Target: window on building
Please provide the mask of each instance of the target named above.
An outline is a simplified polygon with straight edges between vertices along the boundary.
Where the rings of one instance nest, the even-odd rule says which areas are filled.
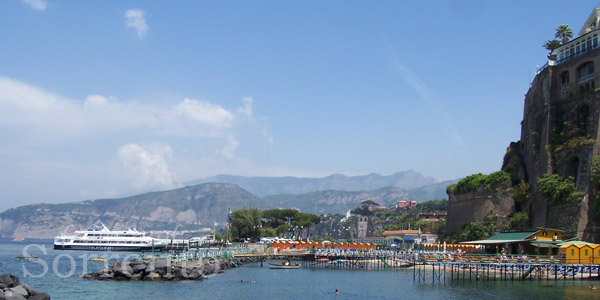
[[[574,249],[571,249],[571,256],[574,256]]]
[[[598,39],[597,35],[594,35],[592,39],[592,43],[594,49],[595,48],[598,46]]]
[[[567,85],[569,82],[569,73],[570,72],[566,71],[562,73],[560,77],[561,79],[561,85]]]
[[[569,57],[574,57],[575,55],[575,50],[574,46],[571,46],[569,49]]]
[[[580,45],[579,41],[577,44],[576,42],[575,51],[576,55],[579,55],[581,51]]]
[[[588,249],[586,249],[585,252],[585,256],[588,256]]]
[[[578,80],[579,79],[583,79],[589,76],[594,74],[594,66],[593,62],[586,62],[577,69]]]
[[[587,41],[587,50],[590,50],[592,47],[592,43],[591,38],[588,38]]]

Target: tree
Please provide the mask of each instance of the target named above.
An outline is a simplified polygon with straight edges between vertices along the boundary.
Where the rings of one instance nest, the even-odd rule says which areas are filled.
[[[263,211],[263,216],[266,220],[266,226],[273,228],[276,228],[284,224],[289,224],[292,219],[296,217],[299,212],[293,209],[271,209]]]
[[[313,214],[307,213],[298,213],[295,218],[291,221],[291,224],[295,226],[299,229],[297,235],[299,236],[301,232],[305,229],[307,229],[307,236],[309,236],[310,232],[310,228],[313,224],[317,224],[320,222],[321,218],[318,216]]]
[[[432,212],[447,211],[448,201],[447,199],[442,199],[440,200],[432,200],[419,203],[418,202],[416,208],[424,212]]]
[[[566,44],[569,40],[569,39],[573,37],[573,34],[572,30],[569,25],[565,24],[561,25],[556,29],[555,37],[557,38],[560,38],[562,40],[562,44]]]
[[[380,204],[371,200],[367,200],[360,203],[364,206],[370,207],[368,206],[379,206]]]
[[[264,237],[275,237],[277,234],[275,229],[268,227],[264,227],[266,228],[262,228],[261,232],[261,236]]]
[[[231,233],[234,238],[239,239],[245,239],[249,238],[255,240],[259,238],[261,233],[262,223],[262,212],[255,208],[242,208],[237,210],[232,213],[232,220]]]
[[[559,40],[553,39],[555,40],[550,40],[546,41],[543,45],[544,48],[550,51],[549,55],[548,53],[548,58],[551,59],[556,59],[556,56],[551,54],[553,53],[552,52],[559,47],[560,47],[561,43]]]

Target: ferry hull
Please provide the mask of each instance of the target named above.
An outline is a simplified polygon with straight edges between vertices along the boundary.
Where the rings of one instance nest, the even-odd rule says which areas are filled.
[[[74,250],[97,251],[128,251],[132,252],[139,251],[152,251],[153,247],[141,246],[104,246],[82,245],[56,245],[55,243],[54,248],[56,250]],[[155,245],[154,250],[158,251],[163,247],[156,247]]]

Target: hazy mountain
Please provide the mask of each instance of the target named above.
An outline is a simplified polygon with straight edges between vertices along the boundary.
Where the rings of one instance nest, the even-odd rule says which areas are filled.
[[[455,179],[420,187],[407,190],[409,200],[420,202],[431,200],[440,199],[446,199],[449,197],[446,193],[446,189],[448,185],[456,183],[461,179]]]
[[[267,196],[262,199],[269,205],[278,208],[296,208],[304,212],[308,212],[316,214],[333,213],[342,213],[360,206],[362,201],[371,200],[385,206],[389,206],[396,203],[400,200],[407,199],[408,194],[404,189],[393,187],[388,187],[370,191],[338,191],[332,190],[313,192],[297,195],[284,194]]]
[[[227,216],[226,211],[228,207],[234,210],[244,207],[255,207],[260,209],[277,208],[296,208],[302,211],[318,214],[331,213],[343,213],[359,206],[364,200],[372,200],[384,206],[391,206],[401,200],[409,199],[418,201],[445,198],[445,187],[455,180],[408,190],[391,186],[368,191],[345,191],[327,190],[298,194],[283,194],[266,196],[262,199],[234,184],[226,183],[207,183],[166,191],[147,193],[124,198],[91,200],[73,203],[55,204],[40,204],[28,205],[10,209],[0,214],[0,237],[52,238],[62,231],[71,231],[77,228],[83,228],[101,222],[114,229],[121,229],[131,227],[141,230],[161,230],[190,229],[197,230],[203,227],[212,227],[215,222],[225,224]],[[350,177],[342,176],[340,182],[353,180],[372,183],[382,181],[385,176],[373,175]],[[406,174],[403,178],[419,178],[420,175]],[[299,184],[291,178],[289,187]],[[338,175],[326,177],[330,181]]]
[[[134,227],[140,230],[169,230],[190,228],[196,230],[202,227],[212,227],[215,222],[225,223],[227,218],[227,206],[234,210],[243,207],[255,207],[263,209],[268,207],[261,199],[236,185],[220,183],[208,183],[166,191],[149,193],[118,199],[104,199],[62,204],[36,204],[10,209],[0,214],[0,237],[50,238],[62,231],[66,230],[71,231],[77,228],[86,228],[95,223],[102,222],[110,228],[121,229],[128,227]]]
[[[318,191],[334,190],[339,191],[366,191],[375,190],[386,187],[396,187],[406,189],[416,188],[436,183],[436,180],[430,177],[426,177],[415,171],[409,170],[410,171],[399,172],[389,176],[385,176],[375,173],[367,175],[350,177],[339,174],[335,174],[321,178],[276,177],[251,177],[227,175],[221,175],[192,181],[187,184],[194,184],[210,182],[220,182],[236,184],[252,193],[261,197],[280,194],[298,195]]]

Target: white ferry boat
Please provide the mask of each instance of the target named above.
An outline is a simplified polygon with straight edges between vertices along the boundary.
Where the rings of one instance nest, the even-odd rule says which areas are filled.
[[[135,230],[113,231],[108,229],[102,222],[100,226],[94,226],[85,230],[77,230],[71,235],[62,234],[54,238],[54,249],[63,250],[86,250],[109,251],[127,251],[158,250],[166,246],[165,241],[146,236],[146,233]]]

